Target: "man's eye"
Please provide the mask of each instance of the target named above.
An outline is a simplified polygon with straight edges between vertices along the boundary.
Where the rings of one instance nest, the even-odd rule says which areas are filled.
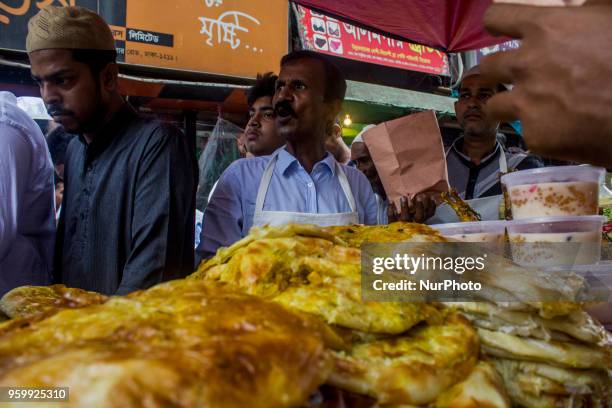
[[[273,119],[274,117],[274,116],[273,112],[267,112],[263,114],[263,117],[266,119]]]
[[[301,83],[296,83],[294,87],[297,90],[302,90],[306,89],[306,88],[305,84]]]
[[[69,83],[70,82],[70,78],[66,77],[59,77],[58,79],[57,77],[55,81],[56,85],[65,85]]]

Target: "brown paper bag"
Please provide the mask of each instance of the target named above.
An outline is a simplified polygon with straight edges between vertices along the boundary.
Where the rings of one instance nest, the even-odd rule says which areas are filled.
[[[418,193],[426,191],[437,191],[441,192],[449,190],[447,169],[445,155],[440,131],[434,111],[424,111],[387,122],[382,123],[364,133],[363,138],[372,158],[390,202],[395,202],[396,208],[400,208],[400,197],[405,195],[411,198]]]

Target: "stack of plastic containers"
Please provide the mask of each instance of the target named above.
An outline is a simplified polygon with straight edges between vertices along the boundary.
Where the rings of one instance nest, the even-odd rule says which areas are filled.
[[[510,173],[503,176],[500,181],[505,185],[511,205],[513,220],[507,224],[507,228],[514,261],[520,264],[538,266],[575,265],[596,264],[601,258],[601,248],[602,228],[605,218],[597,215],[600,179],[605,175],[605,169],[589,166],[563,166],[534,169]]]

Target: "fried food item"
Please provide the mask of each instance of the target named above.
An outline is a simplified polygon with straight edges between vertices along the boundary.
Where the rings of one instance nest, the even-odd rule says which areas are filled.
[[[214,256],[200,265],[199,270],[206,270],[216,265],[220,265],[225,263],[233,256],[235,252],[255,241],[273,238],[287,238],[297,236],[320,238],[342,245],[346,243],[333,235],[328,231],[315,225],[303,224],[287,224],[282,226],[270,227],[252,227],[247,236],[228,247],[221,247]]]
[[[368,395],[377,398],[379,404],[409,404],[418,405],[431,403],[445,390],[467,377],[477,363],[479,351],[479,342],[477,334],[465,318],[455,313],[450,313],[437,324],[420,326],[401,336],[354,345],[350,350],[334,352],[336,363],[328,383],[351,392]]]
[[[610,341],[610,334],[586,312],[582,310],[574,310],[570,313],[563,316],[546,319],[530,311],[519,311],[509,310],[488,302],[448,302],[447,306],[459,310],[477,327],[493,331],[545,340],[557,340],[568,341],[575,340],[586,343],[604,345]]]
[[[480,221],[482,220],[481,215],[470,207],[459,195],[455,189],[452,189],[448,192],[442,192],[441,197],[442,201],[446,203],[454,210],[461,222]]]
[[[308,402],[299,408],[378,408],[379,406],[374,398],[360,394],[356,394],[342,389],[325,384],[317,390],[317,392],[311,396]]]
[[[445,242],[449,241],[436,230],[426,225],[422,224],[402,222],[395,222],[387,225],[378,225],[372,226],[360,225],[342,226],[328,227],[323,229],[354,248],[360,248],[362,244],[366,242],[371,243],[413,242],[420,242],[424,243],[433,242]]]
[[[328,323],[363,332],[386,334],[399,334],[436,314],[437,310],[433,306],[421,303],[379,302],[362,302],[361,297],[361,259],[359,249],[337,244],[335,239],[306,236],[297,233],[292,236],[277,236],[260,239],[236,246],[230,258],[223,257],[226,263],[211,261],[202,266],[190,279],[202,279],[223,284],[234,290],[267,298],[296,310],[320,316]]]
[[[67,308],[79,308],[95,304],[101,304],[107,301],[108,297],[101,294],[76,288],[68,288],[64,285],[54,285],[50,286],[24,286],[13,289],[4,295],[0,300],[0,310],[11,318],[32,318],[36,316],[45,316]]]
[[[477,328],[481,340],[483,352],[489,355],[504,358],[542,362],[555,362],[555,364],[563,367],[583,369],[596,369],[607,370],[612,369],[612,349],[610,345],[600,346],[554,341],[546,341],[520,337],[509,334]]]
[[[180,280],[162,284],[128,297],[113,297],[105,304],[60,311],[45,319],[28,323],[27,319],[16,319],[22,323],[0,333],[0,386],[20,386],[41,387],[70,386],[70,396],[70,407],[100,406],[118,408],[145,407],[291,407],[299,405],[326,380],[332,367],[328,349],[343,347],[343,342],[320,319],[292,312],[275,303],[247,295],[227,292],[202,282]]]
[[[495,358],[490,361],[503,378],[506,387],[513,401],[527,407],[541,407],[600,406],[608,406],[612,400],[612,395],[608,394],[612,387],[611,380],[605,371],[591,371],[563,368],[543,363],[527,362],[508,359]]]
[[[442,393],[436,400],[432,408],[508,408],[511,406],[510,401],[505,389],[503,381],[496,369],[489,363],[485,361],[480,361],[472,371],[467,379],[455,385]]]

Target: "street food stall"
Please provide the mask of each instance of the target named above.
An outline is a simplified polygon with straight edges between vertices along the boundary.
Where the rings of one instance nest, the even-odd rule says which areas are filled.
[[[612,407],[612,334],[585,310],[589,303],[608,299],[600,278],[609,277],[609,264],[602,263],[601,244],[603,217],[597,216],[600,179],[604,170],[588,166],[570,166],[553,170],[515,172],[503,175],[512,219],[490,223],[475,221],[447,228],[400,222],[375,226],[356,225],[323,227],[294,224],[253,228],[250,234],[201,263],[193,275],[121,296],[108,296],[62,285],[18,287],[0,298],[0,407],[36,402],[45,407],[174,408],[209,407],[512,407]],[[69,1],[95,8],[111,22],[123,60],[122,88],[143,111],[240,112],[244,107],[244,82],[256,72],[272,71],[286,49],[288,4],[282,0],[260,3],[223,0],[200,0],[200,14],[185,16],[187,1]],[[497,41],[482,31],[481,20],[487,1],[416,2],[383,0],[376,2],[299,0],[299,4],[317,9],[311,15],[323,22],[329,52],[336,16],[393,36],[397,41],[412,40],[428,46],[444,67],[445,53],[489,45]],[[36,11],[36,6],[15,8],[0,1],[0,47],[5,48],[6,28]],[[463,220],[479,218],[458,199],[454,206]],[[558,243],[585,249],[580,258],[559,250]],[[430,98],[431,106],[449,108],[448,98]],[[19,48],[13,48],[12,68],[19,68]],[[218,86],[218,72],[228,73],[227,86]],[[195,133],[197,115],[192,113],[186,126]],[[35,89],[13,84],[27,94]],[[181,71],[180,79],[166,76]],[[155,71],[162,78],[144,76]],[[551,261],[560,271],[550,272]],[[537,254],[530,245],[540,245]],[[573,268],[579,258],[582,268]]]

